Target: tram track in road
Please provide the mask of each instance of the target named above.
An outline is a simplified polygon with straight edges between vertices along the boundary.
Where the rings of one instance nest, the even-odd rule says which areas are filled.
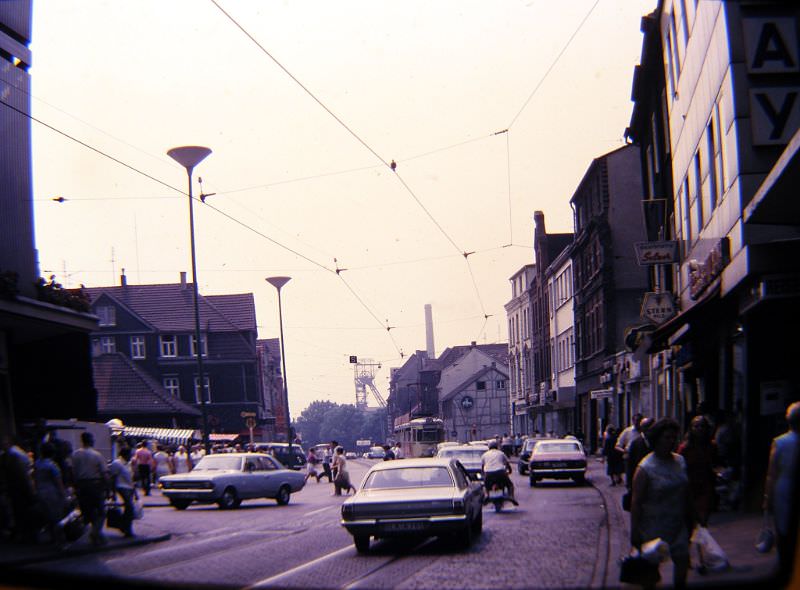
[[[603,509],[603,517],[599,525],[599,534],[600,536],[590,578],[590,588],[608,588],[608,567],[611,551],[611,538],[612,534],[609,510],[606,497],[604,495],[591,480],[585,480],[596,493],[597,493],[601,500],[601,505]]]

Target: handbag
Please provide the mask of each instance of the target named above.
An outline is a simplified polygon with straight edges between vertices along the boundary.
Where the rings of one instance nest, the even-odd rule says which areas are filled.
[[[626,491],[621,498],[622,507],[624,511],[630,511],[631,507],[631,492]]]
[[[661,578],[659,571],[659,566],[646,559],[637,553],[629,555],[622,560],[620,567],[620,582],[645,586],[654,586]]]
[[[773,547],[775,543],[775,535],[772,529],[770,521],[769,515],[765,510],[764,514],[764,518],[762,527],[756,539],[755,548],[760,553],[768,553]]]
[[[119,504],[108,504],[106,511],[106,525],[110,528],[114,528],[122,530],[125,526],[124,523],[124,514]]]

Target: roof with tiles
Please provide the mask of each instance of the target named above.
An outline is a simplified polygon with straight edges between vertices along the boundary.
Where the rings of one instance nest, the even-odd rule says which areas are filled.
[[[103,414],[113,413],[128,414],[138,413],[145,414],[158,414],[200,416],[200,411],[167,393],[159,383],[141,370],[121,353],[112,353],[93,357],[94,380],[98,395],[98,413]]]
[[[435,360],[438,369],[441,370],[452,364],[471,350],[475,348],[483,352],[494,359],[499,363],[506,366],[508,362],[508,345],[504,343],[500,344],[474,344],[469,345],[461,345],[448,348]]]
[[[176,284],[130,285],[110,287],[93,287],[84,289],[93,304],[104,294],[115,300],[158,330],[169,332],[190,332],[195,328],[192,283]],[[256,330],[254,298],[252,293],[206,296],[200,295],[199,300],[200,322],[203,329],[214,332]]]

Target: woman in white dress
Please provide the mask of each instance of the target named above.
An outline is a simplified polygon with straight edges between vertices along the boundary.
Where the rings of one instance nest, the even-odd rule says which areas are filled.
[[[156,452],[153,456],[155,463],[155,473],[157,484],[161,477],[173,473],[172,463],[169,455],[165,452],[163,447],[159,445]]]
[[[336,473],[336,477],[334,479],[335,490],[334,495],[340,495],[343,490],[348,494],[351,489],[355,494],[355,489],[352,485],[350,479],[343,447],[337,446],[335,452],[333,462],[333,468]]]
[[[185,446],[181,445],[173,456],[172,460],[173,464],[174,473],[187,473],[191,471],[192,467],[191,460],[186,450]]]

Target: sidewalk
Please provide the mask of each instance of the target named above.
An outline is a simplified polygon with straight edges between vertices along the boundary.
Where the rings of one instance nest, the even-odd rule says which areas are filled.
[[[743,585],[754,586],[759,582],[764,582],[764,588],[770,587],[771,575],[778,563],[775,549],[768,554],[760,554],[755,549],[755,540],[762,525],[762,515],[738,512],[716,512],[710,517],[709,530],[728,556],[731,567],[724,571],[702,575],[694,568],[690,570],[687,580],[689,586],[731,587]],[[630,516],[621,507],[621,499],[626,489],[624,485],[612,487],[605,471],[606,466],[595,456],[589,456],[588,476],[593,486],[602,494],[607,507],[609,522],[609,551],[605,584],[609,587],[619,587],[619,560],[630,552]],[[661,566],[661,587],[672,586],[672,567],[669,561]]]
[[[144,517],[140,520],[134,522],[135,537],[126,538],[119,530],[104,528],[104,533],[108,541],[106,545],[98,546],[92,545],[89,540],[88,529],[81,538],[60,548],[48,543],[35,544],[31,543],[23,544],[0,541],[0,569],[7,571],[13,568],[55,560],[111,551],[169,540],[172,535],[148,523],[147,509],[162,506],[167,507],[169,501],[154,489],[150,496],[143,496],[145,509]]]

